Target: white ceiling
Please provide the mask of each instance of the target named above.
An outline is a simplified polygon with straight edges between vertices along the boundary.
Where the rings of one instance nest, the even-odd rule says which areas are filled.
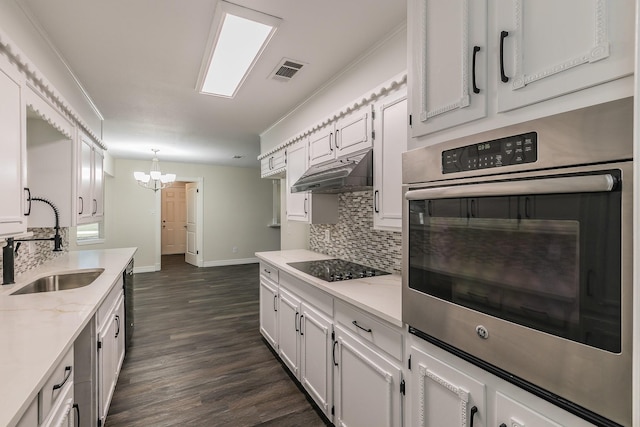
[[[198,94],[195,89],[217,0],[19,0],[25,10],[37,21],[104,117],[102,137],[113,157],[151,159],[151,148],[160,149],[159,158],[165,160],[239,166],[256,166],[259,153],[259,134],[302,102],[358,57],[406,21],[406,0],[268,0],[233,0],[237,4],[282,18],[280,28],[234,99],[226,99]],[[308,63],[302,70],[287,84],[268,78],[283,57]],[[244,158],[233,159],[236,154]]]

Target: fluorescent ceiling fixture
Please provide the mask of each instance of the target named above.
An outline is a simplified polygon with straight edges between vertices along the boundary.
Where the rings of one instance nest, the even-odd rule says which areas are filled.
[[[217,7],[207,50],[208,54],[204,61],[199,81],[198,88],[201,93],[233,98],[277,29],[280,19],[249,9],[221,1]]]

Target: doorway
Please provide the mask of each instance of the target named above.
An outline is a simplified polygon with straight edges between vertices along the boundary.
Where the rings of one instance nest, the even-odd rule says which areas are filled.
[[[156,211],[161,214],[157,216],[158,220],[156,252],[156,271],[161,271],[162,255],[173,255],[172,259],[182,255],[185,262],[198,267],[203,267],[203,177],[195,178],[178,177],[174,184],[156,193]]]

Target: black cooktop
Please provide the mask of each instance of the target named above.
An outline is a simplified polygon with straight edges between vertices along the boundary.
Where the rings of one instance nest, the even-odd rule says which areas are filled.
[[[385,275],[390,273],[370,267],[339,259],[328,259],[326,260],[310,261],[287,263],[292,267],[297,269],[305,273],[329,282]]]

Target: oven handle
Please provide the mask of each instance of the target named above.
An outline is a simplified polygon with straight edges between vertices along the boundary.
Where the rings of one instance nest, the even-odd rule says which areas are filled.
[[[529,180],[508,181],[427,188],[407,191],[404,197],[408,200],[422,200],[465,197],[546,194],[572,193],[605,192],[611,191],[615,188],[616,180],[610,173],[600,175],[592,175],[565,177],[533,179]]]

